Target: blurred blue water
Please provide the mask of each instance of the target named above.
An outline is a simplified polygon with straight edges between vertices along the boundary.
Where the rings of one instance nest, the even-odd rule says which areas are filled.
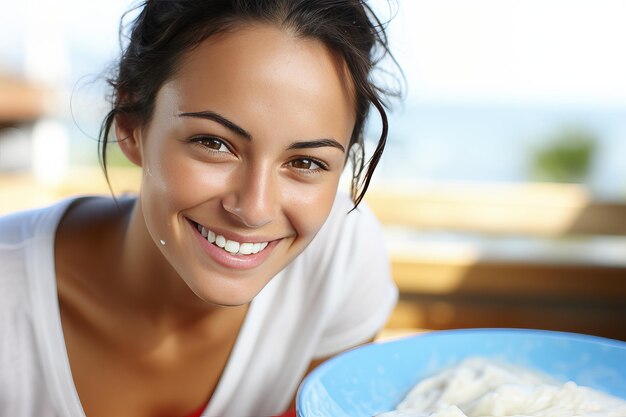
[[[609,198],[622,198],[626,197],[626,108],[589,108],[507,105],[478,105],[418,104],[409,102],[401,109],[391,113],[389,143],[378,174],[378,180],[399,179],[462,181],[531,181],[530,165],[533,151],[548,142],[556,134],[568,127],[580,128],[590,132],[597,138],[597,147],[586,183],[596,194]],[[379,124],[374,113],[368,126],[367,137],[372,140],[378,132]]]

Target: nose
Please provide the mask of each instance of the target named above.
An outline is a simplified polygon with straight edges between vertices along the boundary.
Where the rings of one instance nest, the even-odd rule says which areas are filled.
[[[229,213],[238,221],[247,227],[252,228],[259,228],[268,224],[273,220],[277,198],[275,194],[274,180],[270,171],[261,167],[257,169],[253,167],[246,167],[240,171],[236,173],[232,179],[232,183],[228,187],[228,191],[222,200],[222,205],[225,211]]]

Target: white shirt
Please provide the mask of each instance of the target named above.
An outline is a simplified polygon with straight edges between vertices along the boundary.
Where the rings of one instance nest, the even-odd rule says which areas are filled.
[[[363,203],[349,215],[352,203],[346,195],[338,194],[328,220],[306,250],[271,280],[252,302],[220,380],[203,415],[229,417],[262,416],[280,414],[286,409],[311,360],[335,354],[370,339],[383,326],[397,299],[397,290],[391,278],[381,228],[371,211]],[[73,199],[69,199],[47,208],[22,212],[0,218],[0,415],[20,417],[85,417],[72,377],[60,319],[54,263],[54,242],[57,225]]]

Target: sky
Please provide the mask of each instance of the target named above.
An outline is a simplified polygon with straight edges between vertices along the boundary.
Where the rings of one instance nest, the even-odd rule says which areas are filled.
[[[430,102],[492,102],[596,106],[626,106],[626,55],[623,51],[623,42],[626,37],[626,1],[620,0],[389,0],[394,17],[389,27],[392,48],[407,77],[409,98]],[[119,51],[117,31],[120,15],[134,3],[127,0],[28,0],[24,1],[0,0],[0,68],[14,72],[24,72],[30,77],[72,84],[83,75],[100,73]],[[389,15],[388,0],[373,0],[374,6],[384,17]]]
[[[393,9],[398,11],[390,25],[392,47],[407,77],[409,85],[409,96],[426,101],[513,102],[536,104],[626,106],[626,55],[623,51],[623,43],[626,38],[626,1],[620,0],[399,0]],[[386,1],[382,0],[376,3],[382,12]]]

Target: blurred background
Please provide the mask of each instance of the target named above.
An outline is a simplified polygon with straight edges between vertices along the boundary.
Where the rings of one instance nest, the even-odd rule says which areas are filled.
[[[626,163],[626,55],[622,52],[626,31],[626,2],[619,0],[400,0],[371,2],[384,21],[393,17],[388,27],[391,47],[406,77],[405,100],[393,103],[388,146],[367,199],[385,226],[393,273],[402,297],[387,326],[388,332],[467,327],[525,327],[582,332],[626,340]],[[68,195],[109,193],[97,159],[97,134],[107,108],[105,75],[120,50],[118,30],[120,16],[133,5],[129,0],[26,0],[22,2],[2,1],[0,19],[0,214],[49,203]],[[111,158],[112,185],[116,193],[137,189],[138,173],[114,149]],[[374,142],[380,127],[373,114],[366,134]],[[381,75],[381,81],[396,85],[394,79]]]

